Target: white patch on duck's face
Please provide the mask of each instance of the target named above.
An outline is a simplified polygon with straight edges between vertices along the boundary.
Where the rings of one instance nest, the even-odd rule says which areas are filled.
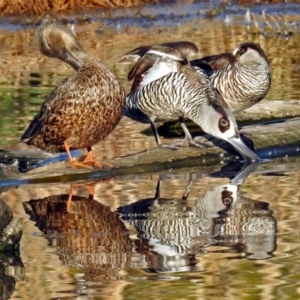
[[[204,131],[216,137],[227,141],[231,138],[236,136],[237,134],[237,125],[235,121],[235,119],[231,112],[229,110],[225,110],[226,112],[225,114],[218,112],[213,109],[209,109],[205,114],[203,117],[204,121],[203,124],[200,125]]]
[[[176,61],[172,60],[158,59],[154,64],[144,75],[144,77],[140,84],[141,86],[145,86],[154,81],[172,72],[177,72],[178,70],[178,64]]]
[[[244,53],[238,57],[238,61],[242,64],[254,62],[259,63],[261,63],[263,59],[262,58],[260,54],[254,49],[250,47],[248,47],[246,52]],[[239,47],[233,51],[233,55],[236,55],[239,50]]]
[[[227,184],[229,185],[224,185],[216,186],[211,189],[205,193],[204,197],[198,200],[198,205],[202,206],[203,210],[204,210],[207,217],[215,218],[219,216],[219,212],[228,209],[232,208],[233,205],[237,200],[238,187],[233,185]]]
[[[62,39],[65,43],[66,45],[73,44],[74,44],[74,39],[75,37],[71,31],[69,32],[62,31],[61,33]]]
[[[259,53],[255,50],[251,48],[248,48],[246,52],[242,55],[241,55],[239,59],[242,64],[244,63],[255,62],[260,63],[262,59],[262,58]]]
[[[217,133],[215,136],[225,140],[227,141],[231,138],[237,135],[237,132],[236,125],[233,121],[228,118],[219,117],[217,132]],[[223,126],[225,129],[223,130],[219,127]],[[229,125],[226,125],[227,124]]]

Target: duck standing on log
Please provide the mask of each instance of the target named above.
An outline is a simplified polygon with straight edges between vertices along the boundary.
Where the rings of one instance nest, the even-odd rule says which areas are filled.
[[[102,63],[91,57],[84,51],[74,35],[69,29],[48,14],[43,20],[36,33],[36,37],[39,49],[44,55],[57,58],[69,64],[77,72],[62,81],[47,98],[40,110],[22,136],[21,141],[49,152],[67,152],[71,167],[97,167],[101,168],[105,165],[112,166],[109,164],[97,161],[93,158],[92,146],[104,139],[117,125],[122,117],[125,104],[125,92],[123,87],[116,75]],[[81,162],[75,162],[70,153],[70,149],[79,149],[87,148],[88,153],[86,159]]]
[[[190,65],[186,58],[197,51],[197,46],[189,42],[176,43],[178,44],[144,47],[135,49],[131,52],[124,55],[119,62],[123,63],[136,60],[136,56],[141,56],[128,74],[128,80],[134,80],[131,91],[126,98],[126,106],[124,112],[126,116],[140,122],[146,123],[150,123],[159,147],[170,147],[161,143],[156,126],[154,122],[170,120],[178,118],[182,126],[190,145],[197,144],[192,138],[184,123],[184,118],[189,118],[202,128],[206,132],[216,137],[227,141],[235,147],[247,161],[258,161],[259,157],[243,143],[239,135],[235,118],[225,102],[218,99],[214,88],[209,78],[204,71],[200,70],[196,72]],[[129,57],[132,53],[133,57]]]

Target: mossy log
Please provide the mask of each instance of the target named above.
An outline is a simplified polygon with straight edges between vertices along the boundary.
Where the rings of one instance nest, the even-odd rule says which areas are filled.
[[[15,172],[10,173],[6,171],[2,181],[2,186],[29,183],[64,182],[69,182],[79,180],[99,180],[114,177],[124,177],[131,175],[158,173],[181,168],[185,168],[190,172],[193,168],[201,166],[202,172],[212,172],[218,170],[221,164],[225,164],[237,158],[237,154],[231,145],[223,141],[213,139],[209,142],[211,147],[207,148],[201,148],[183,147],[178,150],[161,149],[157,148],[147,150],[127,156],[119,157],[109,161],[114,165],[114,168],[107,170],[74,169],[69,167],[65,161],[43,166],[32,170],[26,174],[22,174]],[[238,120],[246,119],[270,121],[247,126],[243,126],[240,131],[244,141],[249,147],[253,147],[258,155],[263,159],[297,156],[300,152],[300,117],[286,118],[293,116],[300,116],[300,108],[299,103],[294,101],[289,103],[279,101],[260,103],[255,107],[248,110],[242,116],[238,116]],[[44,157],[42,153],[34,157],[33,153],[23,153],[22,159],[26,158],[35,161],[49,158],[46,153]],[[18,158],[13,152],[5,153],[7,159],[9,155],[16,160],[13,165],[16,166]],[[4,152],[0,152],[0,162],[3,161]],[[205,136],[195,137],[203,141]],[[12,170],[12,164],[6,168]]]

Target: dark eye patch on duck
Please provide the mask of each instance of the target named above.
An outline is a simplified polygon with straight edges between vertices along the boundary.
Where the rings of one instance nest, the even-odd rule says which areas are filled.
[[[219,128],[222,133],[226,132],[230,127],[230,124],[228,120],[223,117],[219,119]]]
[[[243,55],[246,51],[246,47],[245,49],[244,47],[239,50],[240,55]]]
[[[222,202],[224,205],[228,205],[232,203],[233,201],[232,192],[228,191],[229,190],[225,190],[221,193],[222,197]]]

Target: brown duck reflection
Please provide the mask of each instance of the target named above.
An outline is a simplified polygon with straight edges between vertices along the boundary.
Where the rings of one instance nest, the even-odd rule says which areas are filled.
[[[64,194],[62,195],[56,195],[40,199],[27,201],[24,205],[25,210],[36,223],[37,227],[46,234],[51,244],[57,248],[57,252],[62,262],[70,266],[81,269],[85,271],[84,279],[88,281],[113,280],[121,279],[120,270],[128,265],[130,257],[131,245],[129,237],[124,223],[120,220],[118,215],[110,210],[110,208],[94,200],[79,196],[72,196],[71,210],[67,208],[67,201],[70,195]]]
[[[127,221],[138,230],[137,251],[145,255],[146,263],[141,263],[138,267],[151,271],[162,272],[175,272],[195,269],[197,254],[209,251],[208,246],[226,246],[231,248],[224,251],[240,253],[242,257],[250,259],[265,259],[271,257],[276,247],[276,220],[267,202],[254,201],[239,193],[239,184],[243,181],[239,175],[228,184],[216,186],[207,191],[203,197],[196,199],[193,205],[188,205],[186,201],[188,190],[184,194],[182,199],[164,199],[160,197],[160,180],[158,184],[155,196],[151,199],[143,199],[130,205],[119,207],[117,211],[123,215],[123,220]]]

